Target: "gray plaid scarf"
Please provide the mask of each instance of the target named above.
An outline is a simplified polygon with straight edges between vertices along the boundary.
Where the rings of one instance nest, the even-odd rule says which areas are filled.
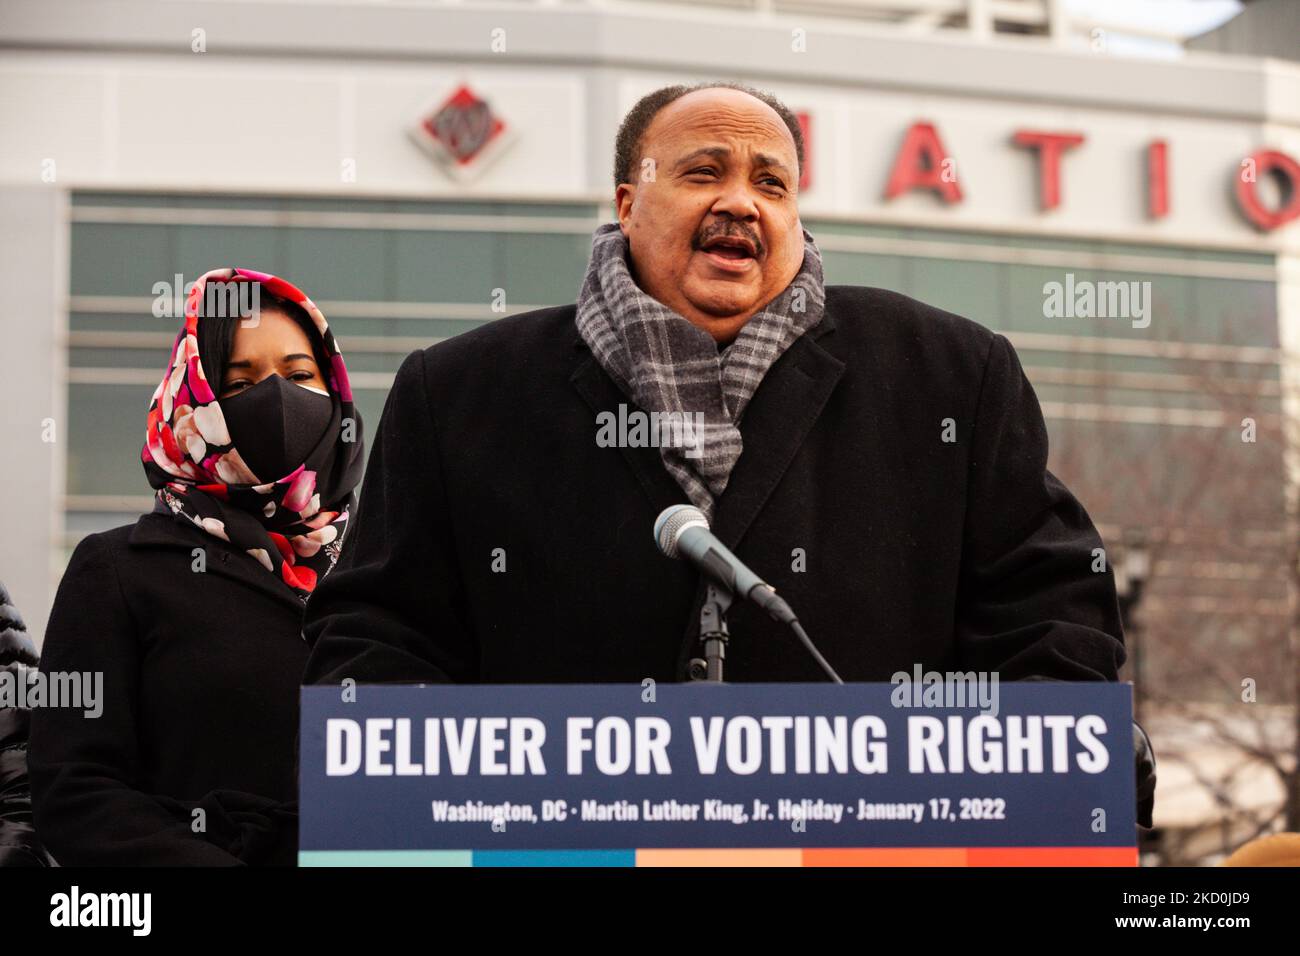
[[[722,494],[744,446],[738,425],[747,405],[769,368],[798,337],[822,320],[825,298],[821,256],[811,235],[803,229],[804,257],[800,271],[786,288],[743,326],[734,341],[720,351],[709,334],[638,288],[628,267],[629,246],[617,222],[601,225],[593,235],[591,258],[577,304],[576,325],[599,364],[642,411],[676,416],[687,426],[679,431],[681,442],[658,442],[664,465],[696,507],[712,520],[715,500]]]

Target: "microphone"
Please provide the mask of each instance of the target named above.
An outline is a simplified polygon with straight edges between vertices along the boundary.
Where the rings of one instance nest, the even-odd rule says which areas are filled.
[[[796,616],[783,599],[745,565],[714,536],[703,513],[691,505],[675,505],[664,510],[655,522],[655,537],[658,548],[666,557],[687,560],[717,583],[738,596],[755,602],[775,620],[788,624],[796,621]]]
[[[707,519],[699,509],[685,504],[667,507],[657,518],[653,529],[657,547],[666,557],[688,561],[716,583],[730,592],[753,602],[763,608],[772,619],[790,626],[824,671],[837,683],[843,682],[818,651],[800,625],[794,612],[772,587],[760,578],[742,562],[711,532]]]

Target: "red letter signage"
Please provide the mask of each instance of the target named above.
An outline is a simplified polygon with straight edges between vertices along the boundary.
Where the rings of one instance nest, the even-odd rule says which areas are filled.
[[[806,191],[812,186],[812,166],[813,162],[812,147],[812,133],[811,129],[812,117],[810,113],[803,111],[796,114],[804,145],[804,157],[803,168],[798,187],[800,194]]]
[[[1261,150],[1248,157],[1237,172],[1236,193],[1238,202],[1245,216],[1258,228],[1264,231],[1270,231],[1293,219],[1300,218],[1300,163],[1286,154],[1272,150]],[[1276,210],[1267,209],[1260,199],[1257,190],[1258,179],[1272,174],[1281,186],[1282,202]]]
[[[962,194],[957,180],[954,160],[947,154],[933,125],[919,121],[909,128],[894,163],[885,192],[885,199],[891,199],[907,191],[919,188],[935,190],[943,201],[950,204],[962,201]]]
[[[1169,209],[1168,178],[1168,145],[1166,141],[1158,140],[1149,144],[1147,157],[1148,175],[1148,213],[1152,219],[1161,219],[1168,215]]]
[[[1060,205],[1060,159],[1063,152],[1084,142],[1084,135],[1074,133],[1053,133],[1025,130],[1015,132],[1013,140],[1015,144],[1037,149],[1039,157],[1040,207],[1045,210],[1054,209]]]

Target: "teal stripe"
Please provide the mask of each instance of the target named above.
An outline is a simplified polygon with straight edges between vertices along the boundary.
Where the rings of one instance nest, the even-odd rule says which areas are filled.
[[[353,851],[299,851],[298,863],[299,867],[467,867],[473,865],[473,854],[469,851],[376,850],[372,851],[357,850]]]
[[[474,850],[472,864],[476,867],[634,867],[636,863],[636,849],[599,850]]]

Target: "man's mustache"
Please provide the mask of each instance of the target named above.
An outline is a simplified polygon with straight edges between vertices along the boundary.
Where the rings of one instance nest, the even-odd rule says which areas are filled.
[[[762,256],[764,249],[762,242],[758,235],[737,224],[730,227],[724,226],[719,229],[714,229],[696,237],[693,246],[695,250],[702,250],[707,243],[724,236],[736,237],[746,239],[752,244],[754,251],[754,257],[758,258]]]

